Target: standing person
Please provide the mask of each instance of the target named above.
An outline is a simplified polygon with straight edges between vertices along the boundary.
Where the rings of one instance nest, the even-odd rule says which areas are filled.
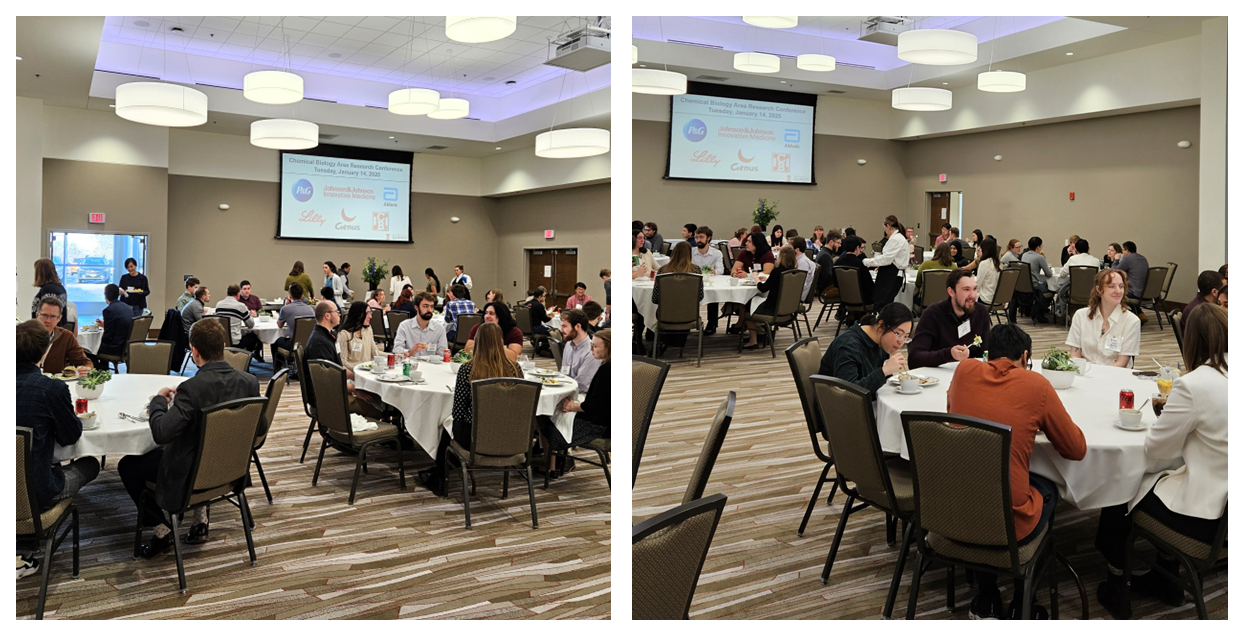
[[[332,261],[327,261],[322,264],[322,269],[325,276],[323,287],[331,289],[332,297],[336,302],[340,308],[345,302],[345,287],[342,278]]]
[[[340,298],[344,304],[349,302],[353,297],[354,292],[350,289],[348,280],[350,268],[350,263],[343,262],[338,269],[338,275],[341,281],[342,291]]]
[[[1115,618],[1127,618],[1119,598],[1126,580],[1123,570],[1124,542],[1133,527],[1131,513],[1140,511],[1185,538],[1207,545],[1212,543],[1227,505],[1229,468],[1228,461],[1229,401],[1231,390],[1228,381],[1228,320],[1226,311],[1211,304],[1203,304],[1190,313],[1182,357],[1189,372],[1175,380],[1162,413],[1146,435],[1144,449],[1147,460],[1183,459],[1185,465],[1145,476],[1136,495],[1130,502],[1101,509],[1095,544],[1108,563],[1108,578],[1097,587],[1097,599]],[[1133,593],[1156,597],[1172,607],[1184,602],[1183,588],[1153,570],[1143,573],[1138,570],[1129,575]],[[1174,575],[1181,569],[1177,560],[1160,552],[1157,565]]]
[[[464,314],[472,314],[476,313],[476,307],[472,301],[464,298],[466,291],[465,287],[459,283],[449,289],[447,301],[444,308],[444,317],[447,338],[452,342],[455,340],[457,328],[457,316]]]
[[[1008,264],[1020,262],[1020,256],[1023,251],[1023,246],[1019,239],[1010,239],[1007,245],[1006,250],[999,261],[1003,264]]]
[[[637,234],[632,246],[632,279],[647,277],[649,273],[657,270],[652,251],[647,248],[644,233],[642,232]]]
[[[1197,296],[1184,307],[1180,321],[1182,332],[1185,330],[1189,316],[1194,308],[1204,303],[1217,304],[1223,306],[1224,304],[1219,302],[1220,296],[1226,289],[1226,285],[1222,277],[1217,271],[1205,270],[1199,274],[1197,281],[1198,291]]]
[[[1029,264],[1031,282],[1033,290],[1033,303],[1030,313],[1034,320],[1040,323],[1049,323],[1050,319],[1045,315],[1050,301],[1044,294],[1050,291],[1046,280],[1054,274],[1048,264],[1042,248],[1042,238],[1033,235],[1028,242],[1028,249],[1022,253],[1020,261]]]
[[[445,323],[431,321],[435,310],[435,297],[428,293],[421,291],[413,299],[416,307],[412,317],[401,323],[394,338],[393,353],[414,356],[424,353],[438,354],[448,348]]]
[[[913,319],[910,309],[900,303],[891,303],[879,312],[870,313],[833,340],[822,357],[818,374],[838,378],[862,387],[876,397],[876,391],[884,385],[888,377],[904,369],[907,364],[907,357],[900,350],[909,340]]]
[[[564,339],[563,352],[563,364],[559,372],[576,380],[580,392],[586,392],[600,364],[592,355],[588,332],[590,327],[586,315],[580,310],[567,310],[562,314],[560,329]]]
[[[287,277],[284,284],[283,290],[287,291],[291,291],[291,284],[298,283],[305,294],[309,294],[317,288],[314,287],[309,274],[305,272],[303,261],[295,261],[290,273]]]
[[[582,282],[577,282],[574,287],[575,293],[568,298],[566,306],[569,308],[577,308],[590,301],[592,301],[592,297],[586,294],[586,284]],[[690,266],[690,249],[687,249],[687,254],[686,256],[688,265]],[[673,257],[669,265],[674,263]]]
[[[766,293],[766,297],[755,310],[748,310],[751,304],[743,304],[745,309],[744,322],[749,334],[747,342],[743,347],[744,350],[755,350],[760,347],[756,323],[749,319],[753,314],[768,315],[773,315],[776,308],[778,299],[781,294],[783,274],[790,271],[799,270],[796,261],[796,249],[790,246],[784,246],[780,251],[775,265],[771,273],[762,281],[758,282],[756,286],[758,293]],[[774,335],[770,334],[768,338],[773,339]]]
[[[907,242],[904,235],[904,228],[895,215],[889,215],[884,221],[884,230],[887,239],[881,254],[863,261],[864,265],[869,268],[877,268],[877,276],[873,291],[873,303],[875,308],[881,308],[893,302],[903,281],[903,272],[908,264]]]
[[[642,233],[649,244],[650,250],[660,253],[664,253],[664,240],[662,236],[658,231],[657,225],[653,222],[648,222],[643,227]]]
[[[1087,307],[1080,309],[1074,314],[1066,341],[1072,356],[1085,358],[1093,364],[1127,367],[1131,358],[1139,355],[1141,322],[1137,317],[1126,311],[1125,296],[1128,285],[1127,275],[1118,270],[1108,269],[1097,273]]]
[[[971,272],[966,270],[954,270],[947,276],[947,292],[948,298],[928,306],[921,315],[908,350],[909,360],[913,368],[936,367],[946,363],[982,356],[982,347],[974,344],[976,336],[984,342],[988,338],[991,328],[989,311],[984,305],[977,303],[978,286],[975,278]]]
[[[263,302],[257,295],[253,295],[251,284],[248,280],[242,280],[239,285],[240,291],[239,299],[247,308],[251,317],[257,317],[263,306]]]
[[[79,374],[85,374],[95,367],[78,343],[75,334],[58,325],[64,315],[64,306],[60,299],[53,295],[47,295],[41,301],[36,316],[37,320],[49,331],[50,344],[38,364],[45,373],[60,374],[68,366],[77,367]]]
[[[507,357],[512,361],[517,362],[522,352],[524,338],[507,305],[500,302],[494,302],[486,305],[483,314],[483,322],[471,328],[465,348],[466,352],[473,352],[475,344],[475,337],[480,327],[485,324],[492,323],[499,325],[502,331],[503,339]]]
[[[691,253],[691,262],[699,270],[708,267],[714,275],[723,274],[724,266],[723,256],[720,251],[711,245],[713,238],[713,230],[706,226],[701,226],[695,230],[695,246]],[[710,335],[716,334],[719,317],[719,304],[713,303],[707,305],[707,323],[703,334]],[[607,308],[608,306],[608,293],[607,295]]]
[[[984,304],[992,304],[997,288],[1002,266],[998,253],[997,241],[991,237],[985,237],[977,247],[977,261],[979,265],[977,270],[978,294],[978,300]]]
[[[293,340],[295,320],[302,317],[315,317],[315,312],[313,308],[305,299],[305,292],[300,283],[295,282],[291,285],[289,290],[291,301],[283,306],[278,315],[277,323],[278,329],[282,331],[282,336],[273,343],[274,369],[278,370],[286,367],[286,361],[277,353],[279,349],[292,352],[294,344]]]
[[[592,336],[592,356],[601,362],[593,377],[586,394],[579,401],[574,397],[566,397],[558,406],[559,417],[563,414],[573,414],[572,435],[568,442],[555,425],[553,418],[546,416],[536,417],[543,449],[562,452],[574,447],[583,445],[599,438],[610,438],[611,419],[610,414],[610,369],[611,331],[603,328]],[[547,454],[549,464],[544,468],[536,468],[537,472],[556,478],[573,467],[573,461],[568,459],[566,468],[559,472],[554,471],[554,454]]]
[[[1129,298],[1140,300],[1147,283],[1149,267],[1147,258],[1137,253],[1137,247],[1133,241],[1125,241],[1122,246],[1122,255],[1113,263],[1112,268],[1123,271],[1128,277],[1129,287],[1127,293]],[[1131,308],[1145,325],[1149,319],[1138,305]]]
[[[105,285],[105,299],[108,305],[101,311],[102,317],[95,322],[103,327],[103,333],[100,345],[95,357],[91,357],[96,367],[106,367],[97,356],[106,354],[119,356],[124,355],[131,330],[133,318],[132,308],[119,300],[120,294],[118,286],[114,284]]]
[[[119,287],[124,302],[131,307],[133,317],[141,316],[146,308],[146,300],[150,292],[148,278],[137,270],[137,261],[131,257],[126,259],[124,263],[127,273],[120,278]]]
[[[371,361],[374,355],[375,348],[372,329],[369,324],[370,313],[367,304],[363,302],[357,301],[351,304],[345,320],[341,324],[337,336],[337,345],[341,358],[343,366],[352,369],[359,364]]]
[[[396,300],[399,296],[404,287],[412,285],[409,277],[404,276],[400,266],[395,265],[392,270],[393,275],[390,279],[390,297]]]
[[[61,300],[61,307],[65,308],[68,304],[67,293],[59,278],[54,262],[49,259],[39,259],[34,262],[34,269],[35,277],[33,285],[38,288],[32,303],[32,319],[38,314],[43,297],[53,296]]]
[[[770,235],[769,248],[774,249],[779,249],[785,245],[785,235],[783,226],[776,224],[773,228]]]
[[[190,329],[193,325],[204,317],[205,313],[205,309],[210,300],[210,291],[206,286],[201,286],[195,292],[195,299],[186,305],[181,312],[184,331],[188,334]]]
[[[428,281],[426,288],[426,291],[436,296],[443,296],[446,292],[442,287],[438,277],[432,268],[425,268],[425,276]]]
[[[195,376],[183,382],[176,388],[164,387],[151,399],[148,407],[151,436],[161,447],[145,454],[124,456],[118,464],[118,474],[139,511],[143,526],[155,526],[152,540],[140,547],[139,555],[148,560],[173,547],[172,529],[163,524],[160,510],[175,510],[190,487],[194,462],[202,437],[199,425],[206,408],[228,401],[261,396],[257,379],[253,375],[235,369],[224,360],[225,331],[217,321],[195,323],[189,334],[192,359],[198,368]],[[188,544],[200,544],[208,541],[208,517],[207,506],[194,509],[194,521],[185,539]],[[139,499],[149,483],[155,483],[155,499],[146,501],[146,510]],[[257,432],[265,432],[270,425],[261,413]]]
[[[466,290],[465,299],[471,299],[470,292],[473,285],[471,277],[464,272],[464,268],[460,263],[454,267],[455,276],[450,283],[450,288],[456,284],[461,284],[465,286]]]
[[[262,353],[262,345],[257,336],[250,331],[254,328],[254,320],[245,306],[238,298],[240,294],[240,287],[231,283],[227,288],[227,296],[216,304],[217,315],[230,317],[231,334],[227,343],[233,343],[239,348],[251,351],[254,356],[259,356],[256,352],[257,346]]]

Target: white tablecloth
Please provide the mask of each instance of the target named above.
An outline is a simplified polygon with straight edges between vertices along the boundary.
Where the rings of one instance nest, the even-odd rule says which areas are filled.
[[[1127,502],[1136,495],[1145,474],[1182,466],[1183,460],[1156,460],[1146,457],[1143,446],[1148,431],[1129,432],[1113,426],[1118,411],[1119,391],[1126,387],[1134,391],[1137,405],[1158,391],[1156,381],[1134,377],[1130,370],[1105,366],[1093,366],[1088,374],[1077,378],[1072,387],[1057,392],[1067,412],[1084,433],[1087,446],[1086,457],[1080,461],[1070,461],[1061,457],[1043,434],[1037,436],[1030,462],[1031,470],[1056,482],[1060,487],[1062,498],[1081,510],[1095,509]],[[904,411],[924,411],[947,412],[946,392],[958,363],[949,363],[939,367],[914,370],[915,374],[938,377],[941,381],[938,385],[923,389],[919,395],[901,395],[889,384],[878,391],[876,414],[882,448],[887,452],[908,455],[900,414]],[[1142,425],[1152,426],[1156,420],[1150,405],[1143,409]],[[1041,360],[1033,362],[1035,372],[1040,368]]]
[[[80,346],[87,352],[92,354],[96,354],[102,342],[103,330],[84,331],[80,329],[77,335],[77,340]]]
[[[421,362],[417,369],[423,373],[424,385],[382,382],[371,372],[355,369],[355,387],[379,395],[384,402],[399,409],[402,413],[407,431],[431,456],[435,456],[440,437],[440,428],[452,429],[453,388],[456,384],[456,374],[452,372],[450,364]],[[562,399],[576,394],[577,386],[573,384],[542,387],[537,411],[538,415],[553,415]]]
[[[189,378],[173,375],[114,374],[104,387],[103,394],[97,399],[89,401],[88,410],[96,413],[96,429],[84,430],[80,439],[72,445],[64,447],[56,446],[53,460],[61,461],[87,456],[143,454],[156,448],[147,422],[132,422],[119,416],[121,412],[137,417],[149,405],[149,398],[165,387],[176,387]],[[77,382],[68,384],[72,397],[76,400],[78,386]]]
[[[654,262],[658,269],[659,269],[669,263],[672,257],[654,252],[653,255]]]
[[[704,298],[700,305],[705,305],[713,303],[745,303],[758,294],[755,285],[732,284],[733,277],[725,275],[714,275],[712,282],[706,281],[704,285]],[[657,305],[652,302],[652,296],[655,282],[651,280],[634,280],[631,287],[635,304],[640,313],[644,318],[645,325],[650,329],[656,327]]]
[[[276,320],[271,317],[260,316],[255,319],[254,327],[251,329],[251,333],[256,335],[259,340],[265,344],[272,344],[281,336],[283,331],[277,327]]]

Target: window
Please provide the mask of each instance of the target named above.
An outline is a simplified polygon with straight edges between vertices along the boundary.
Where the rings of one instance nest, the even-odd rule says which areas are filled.
[[[80,232],[55,231],[50,233],[50,257],[56,266],[60,278],[67,291],[68,300],[76,306],[79,326],[92,322],[101,317],[102,310],[106,305],[103,288],[110,283],[118,283],[122,275],[126,273],[124,263],[127,258],[135,258],[138,271],[146,274],[147,236]]]

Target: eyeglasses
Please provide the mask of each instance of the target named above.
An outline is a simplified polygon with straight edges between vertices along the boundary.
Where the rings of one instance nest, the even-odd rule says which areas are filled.
[[[38,313],[38,317],[42,319],[53,320],[59,320],[60,315],[51,315],[42,313]]]
[[[891,331],[899,340],[901,345],[911,343],[911,338],[904,333],[898,330]]]

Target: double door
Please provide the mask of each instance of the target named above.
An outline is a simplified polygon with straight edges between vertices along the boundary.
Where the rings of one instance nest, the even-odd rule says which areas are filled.
[[[574,294],[578,275],[577,259],[578,250],[574,248],[544,248],[540,249],[527,249],[528,274],[527,287],[529,292],[542,285],[547,291],[545,303],[550,307],[564,308],[568,298]]]

